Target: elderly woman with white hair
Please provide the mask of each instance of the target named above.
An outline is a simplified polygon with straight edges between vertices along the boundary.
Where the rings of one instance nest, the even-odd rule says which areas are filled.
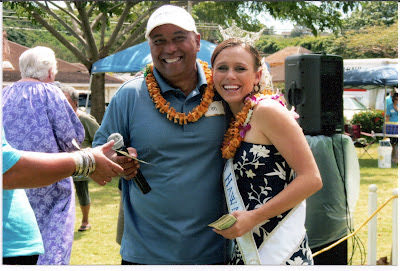
[[[72,142],[74,138],[79,145],[84,140],[84,128],[60,89],[53,84],[57,71],[57,63],[54,52],[50,48],[39,46],[28,50],[21,54],[19,62],[22,79],[3,89],[3,126],[8,143],[13,147],[20,150],[27,151],[55,153],[76,150]],[[51,185],[42,188],[26,189],[26,193],[35,214],[43,240],[45,252],[39,256],[37,263],[42,265],[69,264],[74,233],[75,211],[75,198],[72,178],[68,177]]]

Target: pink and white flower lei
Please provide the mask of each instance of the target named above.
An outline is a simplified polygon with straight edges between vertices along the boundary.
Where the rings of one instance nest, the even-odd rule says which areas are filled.
[[[269,95],[261,94],[256,94],[250,97],[245,98],[251,100],[251,108],[248,113],[245,121],[242,126],[239,126],[240,131],[240,135],[243,139],[248,130],[250,130],[251,126],[249,123],[251,119],[253,113],[253,109],[255,105],[256,105],[261,101],[265,99],[272,99],[277,101],[283,106],[285,106],[284,98],[283,97],[284,95],[280,93],[276,93],[276,94]],[[293,106],[292,109],[288,112],[296,119],[300,118],[299,117],[299,116],[295,111]]]

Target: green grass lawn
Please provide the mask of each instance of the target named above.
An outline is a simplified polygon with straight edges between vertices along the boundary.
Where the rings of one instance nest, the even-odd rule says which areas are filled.
[[[353,222],[356,231],[369,216],[368,213],[368,200],[369,186],[374,183],[378,188],[377,192],[378,196],[378,208],[388,200],[392,195],[393,189],[398,187],[398,167],[392,165],[392,168],[378,168],[378,144],[374,144],[368,151],[371,155],[373,160],[366,154],[359,159],[361,180],[360,183],[360,192],[358,201],[354,211]],[[377,260],[383,257],[387,256],[389,261],[391,257],[392,235],[392,201],[377,214],[378,231],[377,229]],[[349,255],[348,260],[352,259],[351,265],[365,265],[367,264],[368,228],[366,225],[355,236],[359,243],[353,242],[349,239],[348,244]],[[360,156],[362,149],[357,149],[359,156]]]
[[[82,215],[77,198],[76,200],[76,210],[75,233],[70,264],[73,265],[121,265],[121,257],[119,253],[120,246],[115,242],[116,238],[117,220],[119,208],[119,203],[120,197],[118,191],[118,179],[114,179],[111,183],[103,187],[98,185],[93,181],[89,183],[89,187],[91,199],[91,208],[89,218],[92,228],[85,232],[79,232],[77,231],[80,226]]]
[[[76,202],[76,213],[75,234],[70,265],[120,265],[121,261],[121,257],[119,253],[120,246],[116,242],[116,233],[117,219],[119,204],[118,181],[115,180],[103,188],[92,181],[89,186],[92,201],[90,215],[90,221],[92,225],[92,229],[86,232],[78,232],[82,216],[77,200]],[[354,211],[354,228],[358,229],[368,217],[368,189],[369,185],[374,184],[378,186],[378,207],[392,196],[392,190],[398,187],[398,168],[385,169],[379,168],[377,160],[378,155],[377,150],[378,145],[374,144],[369,151],[373,158],[372,160],[366,153],[359,161],[361,177],[360,192],[356,207]],[[390,261],[392,238],[392,206],[390,202],[378,215],[377,259],[387,256]],[[348,240],[349,258],[352,265],[363,265],[367,264],[366,260],[367,248],[367,227],[363,227],[354,238]]]

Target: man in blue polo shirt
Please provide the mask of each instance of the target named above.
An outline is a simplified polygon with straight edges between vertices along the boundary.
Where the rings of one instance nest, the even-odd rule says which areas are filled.
[[[124,215],[124,229],[121,246],[122,264],[223,264],[227,258],[226,251],[226,240],[215,234],[207,225],[216,220],[225,213],[225,207],[221,177],[223,165],[220,149],[227,124],[227,120],[221,100],[213,90],[211,72],[207,65],[195,59],[200,48],[200,36],[197,32],[193,18],[182,8],[170,5],[165,5],[156,10],[149,19],[147,26],[146,37],[149,41],[153,63],[153,67],[147,67],[145,74],[122,85],[111,101],[104,116],[101,126],[96,134],[93,145],[103,144],[111,133],[121,133],[128,150],[136,149],[138,158],[151,164],[141,164],[140,170],[152,189],[145,195],[129,177],[121,178]]]

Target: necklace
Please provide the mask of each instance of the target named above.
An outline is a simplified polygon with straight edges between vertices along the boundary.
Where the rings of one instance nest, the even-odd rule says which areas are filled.
[[[160,88],[154,76],[153,71],[153,65],[151,64],[146,66],[145,78],[149,93],[156,107],[162,114],[166,114],[168,119],[177,123],[181,125],[187,124],[189,122],[195,122],[201,118],[208,110],[210,104],[212,103],[214,95],[214,87],[212,81],[212,74],[211,69],[208,68],[208,62],[199,61],[204,70],[207,82],[207,86],[203,94],[200,104],[194,108],[188,113],[183,113],[177,112],[174,108],[170,106],[170,102],[167,102],[161,94]]]
[[[246,120],[250,121],[251,114],[252,110],[252,105],[250,99],[246,99],[244,107],[242,109],[235,117],[231,122],[229,127],[224,136],[224,140],[221,149],[223,158],[228,159],[232,158],[235,154],[237,149],[240,145],[244,138],[240,134],[243,129],[245,125]],[[249,125],[245,127],[250,128]]]
[[[252,127],[249,123],[251,119],[253,112],[253,107],[257,104],[262,100],[268,98],[278,100],[280,104],[284,106],[284,103],[280,99],[282,95],[280,94],[266,95],[263,93],[257,93],[250,97],[247,97],[244,102],[244,106],[231,122],[229,127],[224,136],[224,140],[221,149],[223,158],[228,159],[232,158],[235,154],[241,143],[244,139],[246,132]]]

